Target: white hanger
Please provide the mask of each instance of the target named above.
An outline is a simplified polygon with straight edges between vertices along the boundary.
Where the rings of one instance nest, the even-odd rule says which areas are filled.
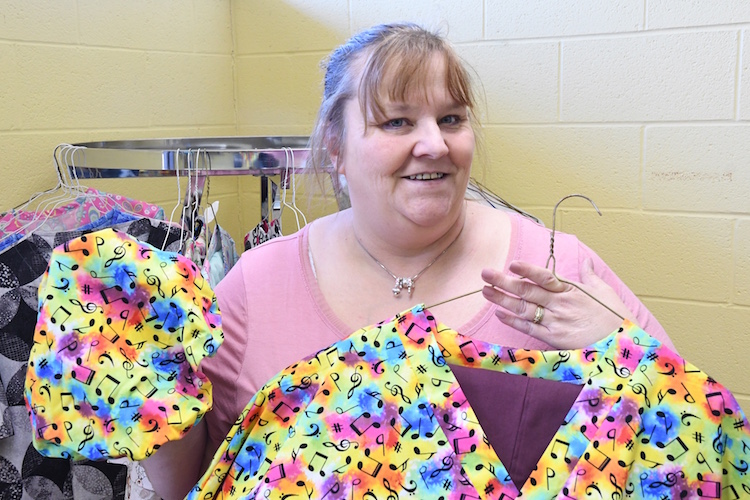
[[[301,216],[304,223],[303,225],[307,225],[307,220],[305,214],[296,206],[296,184],[294,160],[294,151],[290,148],[286,147],[284,148],[285,156],[285,182],[284,191],[282,197],[282,202],[283,206],[288,207],[294,213],[298,232],[301,228],[299,216]],[[291,183],[292,195],[292,203],[291,205],[286,202],[286,194],[288,187]],[[289,170],[291,164],[291,179],[289,176]]]
[[[174,214],[177,208],[180,204],[184,203],[182,199],[181,192],[181,188],[179,172],[180,149],[177,148],[175,156],[175,175],[177,183],[177,191],[178,189],[177,198],[177,202],[171,211],[170,216],[168,222],[168,226],[171,226],[173,224]],[[169,230],[167,230],[165,236],[164,240],[161,247],[161,250],[165,250],[166,248],[169,235]],[[188,184],[189,182],[189,169],[188,171]],[[182,231],[180,240],[182,240]]]
[[[74,184],[70,176],[66,176],[63,170],[68,168],[66,162],[61,161],[61,156],[67,157],[68,152],[81,149],[68,144],[60,144],[53,150],[53,161],[58,180],[57,184],[53,188],[34,194],[28,201],[13,209],[17,217],[23,212],[28,211],[27,207],[35,200],[39,200],[35,210],[33,210],[33,218],[12,232],[6,235],[3,240],[38,228],[43,225],[51,215],[53,210],[65,202],[73,201],[81,194],[80,183]],[[41,198],[46,195],[55,195],[41,203]],[[23,239],[29,234],[26,234]]]

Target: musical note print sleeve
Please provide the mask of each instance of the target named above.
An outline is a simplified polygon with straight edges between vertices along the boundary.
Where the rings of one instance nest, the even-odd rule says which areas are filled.
[[[750,481],[747,477],[750,447],[747,419],[728,390],[628,321],[605,340],[582,350],[546,351],[511,349],[467,338],[436,322],[429,312],[418,306],[390,320],[362,330],[280,372],[260,390],[242,412],[205,475],[187,497],[191,499],[228,498],[270,499],[297,498],[377,499],[382,498],[490,499],[609,498],[738,498],[750,495]],[[582,391],[527,480],[519,490],[497,456],[451,370],[451,364],[582,385]]]
[[[25,398],[31,421],[34,445],[44,456],[97,460],[125,456],[133,460],[143,460],[168,440],[179,439],[211,408],[211,383],[198,369],[201,359],[214,354],[224,338],[215,296],[197,267],[182,255],[162,251],[112,228],[83,235],[55,248],[39,287],[39,312],[25,382]]]

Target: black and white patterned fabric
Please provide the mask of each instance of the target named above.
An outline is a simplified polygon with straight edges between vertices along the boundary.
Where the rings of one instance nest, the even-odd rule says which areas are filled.
[[[126,464],[102,462],[79,462],[43,457],[31,444],[31,427],[23,396],[23,391],[27,362],[31,349],[38,305],[37,295],[39,283],[46,269],[53,248],[90,231],[90,229],[52,233],[36,232],[0,253],[0,380],[0,408],[2,415],[0,422],[0,500],[113,499],[121,500],[125,498],[128,471]],[[167,250],[176,250],[180,244],[180,230],[163,221],[144,218],[111,226],[140,240],[161,248],[166,238]]]

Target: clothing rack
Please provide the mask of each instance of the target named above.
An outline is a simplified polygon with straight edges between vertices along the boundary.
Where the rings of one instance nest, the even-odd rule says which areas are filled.
[[[261,178],[261,207],[269,205],[268,177],[279,175],[281,187],[288,187],[290,174],[305,173],[304,165],[309,154],[307,146],[308,136],[244,137],[232,137],[176,138],[109,141],[72,144],[68,153],[63,155],[66,166],[74,176],[82,179],[97,178],[125,178],[140,177],[191,176],[196,179],[198,192],[202,194],[203,184],[207,176],[250,175]],[[334,172],[330,169],[329,174],[333,176]]]

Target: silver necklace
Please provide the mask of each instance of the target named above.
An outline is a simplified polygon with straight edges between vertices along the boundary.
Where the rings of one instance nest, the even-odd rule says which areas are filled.
[[[416,284],[416,280],[440,258],[445,254],[458,239],[463,229],[463,226],[454,240],[438,255],[416,274],[410,277],[399,277],[392,272],[381,262],[371,254],[361,242],[355,232],[354,235],[355,239],[360,246],[368,256],[395,280],[395,284],[392,290],[394,297],[398,297],[402,290],[406,289],[410,297]]]

